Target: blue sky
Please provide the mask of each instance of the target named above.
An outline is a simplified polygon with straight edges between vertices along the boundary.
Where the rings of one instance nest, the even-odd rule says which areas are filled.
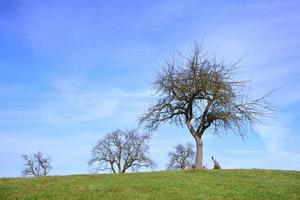
[[[207,134],[204,139],[204,162],[209,167],[213,166],[209,156],[214,155],[224,168],[267,168],[300,170],[300,125],[298,121],[300,117],[300,13],[300,2],[296,0],[269,1],[204,1],[189,0],[181,1],[105,1],[98,0],[42,1],[0,0],[0,177],[20,176],[22,165],[21,155],[40,151],[53,157],[53,175],[89,173],[90,169],[87,164],[93,146],[102,136],[116,128],[129,128],[136,127],[138,118],[155,98],[151,86],[155,70],[162,59],[178,50],[186,53],[195,40],[204,40],[204,47],[229,63],[243,57],[241,64],[241,76],[251,81],[252,96],[258,96],[274,88],[282,88],[272,97],[272,101],[278,108],[278,112],[248,133],[244,141],[240,138],[229,134],[220,138]],[[194,142],[185,128],[164,125],[154,134],[151,143],[151,156],[158,164],[157,170],[164,170],[167,160],[167,153],[176,143]]]

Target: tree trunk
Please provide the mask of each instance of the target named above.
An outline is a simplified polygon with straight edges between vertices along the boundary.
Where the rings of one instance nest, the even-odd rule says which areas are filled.
[[[203,159],[203,145],[202,138],[196,135],[195,137],[194,135],[194,137],[196,144],[196,152],[195,165],[195,169],[203,169],[202,161]]]

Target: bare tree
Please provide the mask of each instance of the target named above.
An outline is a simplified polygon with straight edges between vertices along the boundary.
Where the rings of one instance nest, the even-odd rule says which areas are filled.
[[[189,168],[192,168],[195,154],[193,145],[191,143],[187,143],[186,145],[179,144],[175,146],[175,147],[174,151],[170,152],[169,153],[168,155],[170,160],[167,166],[168,169],[173,170],[181,169],[182,170]]]
[[[52,168],[50,164],[51,160],[51,158],[49,157],[44,158],[41,152],[38,152],[32,155],[22,155],[22,157],[25,163],[24,164],[24,170],[22,171],[22,175],[25,176],[47,176],[49,172]]]
[[[218,161],[212,156],[211,159],[212,159],[214,164],[213,169],[221,169],[221,167]]]
[[[236,76],[238,73],[238,63],[227,65],[217,60],[215,56],[210,56],[207,54],[202,53],[201,45],[195,44],[191,54],[186,56],[178,53],[178,55],[166,60],[162,63],[163,69],[158,74],[153,86],[157,91],[159,97],[156,104],[152,105],[144,115],[140,119],[140,123],[151,131],[156,130],[162,123],[172,123],[176,125],[185,125],[195,140],[196,146],[196,153],[195,166],[197,170],[203,167],[202,163],[203,155],[203,144],[202,137],[208,130],[214,134],[219,135],[231,131],[243,137],[246,129],[250,128],[255,124],[262,121],[261,119],[272,111],[271,104],[267,101],[269,94],[252,100],[247,94],[247,85],[248,81],[241,81]]]
[[[92,151],[92,158],[89,162],[89,165],[97,164],[97,168],[96,169],[101,171],[108,170],[112,171],[114,173],[124,173],[130,168],[135,171],[143,167],[154,167],[154,163],[147,155],[149,152],[149,146],[150,134],[139,134],[136,129],[123,131],[119,130],[111,132],[113,133],[108,134],[96,144]]]

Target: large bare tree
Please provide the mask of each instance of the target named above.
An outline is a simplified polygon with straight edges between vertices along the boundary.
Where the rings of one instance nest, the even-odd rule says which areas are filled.
[[[179,144],[175,146],[174,151],[169,152],[168,157],[169,155],[169,162],[167,166],[167,168],[171,170],[175,170],[179,169],[183,170],[188,168],[192,168],[195,154],[193,145],[190,143],[188,143],[184,145],[183,144]]]
[[[196,146],[196,153],[195,166],[197,170],[203,167],[202,163],[203,155],[203,134],[209,131],[217,135],[230,131],[242,136],[245,134],[245,130],[261,120],[272,108],[267,100],[269,95],[265,95],[261,97],[253,99],[249,98],[247,90],[248,81],[243,81],[237,78],[238,70],[238,63],[228,65],[218,61],[215,56],[211,56],[202,52],[202,45],[195,44],[190,55],[184,55],[180,53],[170,59],[166,59],[162,64],[162,69],[157,75],[154,85],[158,95],[158,99],[156,103],[150,107],[146,113],[141,118],[139,122],[151,131],[156,130],[160,124],[167,123],[173,123],[177,125],[185,125],[195,140]]]
[[[104,171],[109,170],[115,173],[124,173],[130,168],[135,171],[143,167],[154,167],[154,163],[148,156],[149,150],[149,146],[150,134],[139,134],[136,129],[123,131],[121,130],[116,130],[111,133],[106,135],[103,139],[99,140],[95,147],[93,148],[92,153],[92,157],[89,163],[91,165],[96,164],[96,170]]]
[[[40,152],[38,152],[32,155],[22,155],[22,157],[24,161],[24,170],[22,171],[22,175],[25,176],[47,176],[52,167],[50,166],[51,158],[49,157],[43,157],[42,153]]]

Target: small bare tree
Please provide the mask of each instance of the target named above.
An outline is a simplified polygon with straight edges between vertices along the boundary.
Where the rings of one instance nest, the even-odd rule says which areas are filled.
[[[169,155],[169,162],[167,166],[168,169],[171,170],[175,170],[179,169],[183,170],[188,168],[192,168],[195,154],[193,145],[190,143],[188,143],[184,145],[180,144],[176,145],[174,151],[170,152],[169,151],[168,157]]]
[[[89,160],[89,165],[97,164],[96,170],[104,171],[109,170],[115,173],[124,173],[130,168],[135,171],[143,167],[154,167],[154,163],[147,155],[149,152],[149,146],[150,134],[139,134],[136,129],[123,131],[119,130],[111,132],[113,133],[108,134],[96,144],[92,151],[92,159]]]
[[[49,157],[44,158],[41,152],[38,152],[32,155],[22,155],[22,157],[24,161],[24,171],[23,169],[22,174],[25,178],[25,176],[47,176],[49,172],[52,168],[50,164],[51,160],[51,158]]]
[[[252,127],[255,123],[260,122],[262,118],[272,110],[272,108],[267,100],[269,94],[256,99],[250,98],[247,94],[247,81],[241,81],[236,76],[238,67],[237,63],[227,65],[217,60],[215,56],[210,56],[202,53],[201,45],[195,44],[191,54],[186,56],[178,53],[178,56],[166,60],[162,63],[163,69],[158,74],[153,86],[157,90],[158,98],[157,102],[149,108],[147,112],[141,117],[140,122],[142,124],[151,131],[156,130],[162,123],[172,123],[176,125],[185,125],[194,139],[196,144],[196,151],[195,168],[199,169],[203,168],[202,162],[203,158],[203,134],[209,131],[214,134],[219,135],[228,131],[244,136],[246,129]]]

